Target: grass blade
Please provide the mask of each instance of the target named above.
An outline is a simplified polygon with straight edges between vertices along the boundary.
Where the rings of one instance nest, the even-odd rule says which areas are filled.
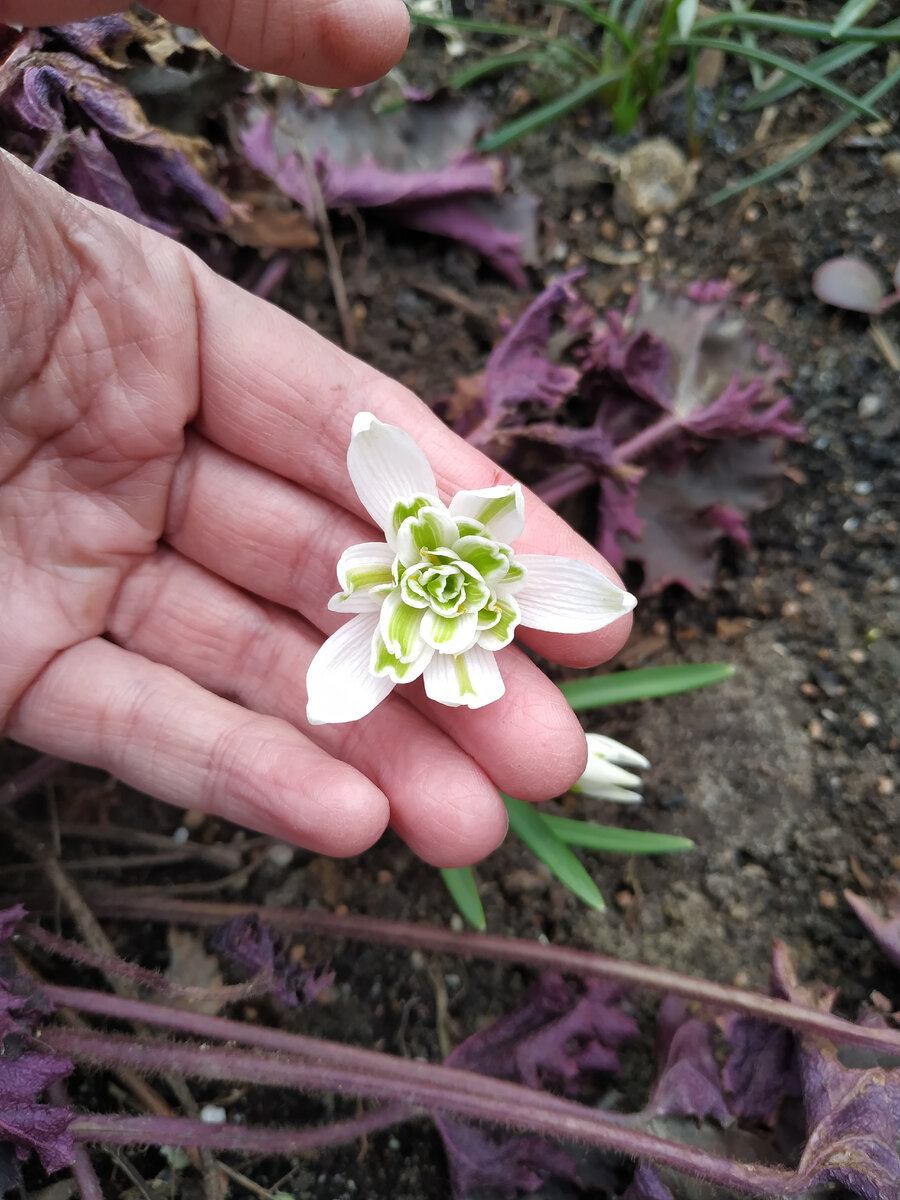
[[[489,74],[520,65],[531,65],[535,63],[549,60],[553,57],[547,50],[536,50],[515,52],[487,57],[477,62],[461,68],[449,77],[448,84],[452,89],[460,90]]]
[[[586,80],[560,97],[511,121],[483,137],[477,144],[477,149],[486,152],[495,151],[552,122],[580,105],[610,85],[619,81],[625,72],[618,70],[601,74]]]
[[[578,712],[598,707],[666,696],[690,691],[728,679],[735,673],[731,664],[713,663],[698,663],[637,669],[569,681],[560,685],[560,689],[574,711]]]
[[[752,48],[729,39],[693,37],[679,41],[682,46],[711,49],[749,59],[779,70],[829,95],[846,107],[874,119],[880,115],[865,99],[857,97],[819,72],[783,56],[757,48]]]
[[[569,890],[590,907],[598,911],[605,911],[605,901],[585,868],[569,848],[547,825],[542,814],[529,804],[504,796],[511,829]]]
[[[601,825],[585,821],[546,814],[540,814],[554,834],[564,843],[593,850],[626,855],[641,854],[660,854],[686,851],[694,848],[694,842],[687,838],[651,832],[639,831]]]
[[[796,151],[748,176],[739,182],[721,189],[708,199],[707,206],[711,207],[730,199],[750,188],[769,181],[798,165],[833,140],[852,124],[856,117],[853,111],[844,111]],[[884,78],[862,98],[867,104],[875,103],[900,83],[900,66]]]
[[[486,920],[474,875],[470,867],[441,869],[441,875],[445,884],[462,916],[478,931],[483,931],[486,927]]]
[[[719,12],[699,19],[694,26],[693,33],[699,35],[722,26],[760,29],[772,33],[783,33],[818,40],[832,40],[831,26],[828,22],[811,21],[767,13],[747,12]],[[861,26],[853,26],[844,30],[841,36],[844,41],[871,41],[879,43],[896,41],[896,35],[884,31],[885,27],[877,28]]]
[[[614,36],[628,53],[632,53],[637,47],[634,39],[623,26],[616,21],[611,14],[604,14],[598,10],[586,0],[554,0],[557,5],[576,11]]]
[[[831,27],[830,34],[833,38],[840,38],[857,21],[865,17],[879,0],[848,0],[836,17]]]
[[[825,75],[852,62],[875,49],[877,44],[873,42],[852,42],[833,47],[812,59],[804,65],[820,74]],[[785,78],[757,92],[741,105],[741,111],[752,111],[777,102],[798,90],[803,84],[795,78]],[[896,37],[900,38],[900,20],[895,20],[881,27],[882,31],[893,31]]]

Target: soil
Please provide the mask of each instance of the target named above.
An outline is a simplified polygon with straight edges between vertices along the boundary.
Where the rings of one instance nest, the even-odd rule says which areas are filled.
[[[514,314],[561,266],[585,266],[584,292],[597,304],[622,304],[638,279],[730,278],[755,295],[754,320],[761,334],[792,362],[795,413],[808,427],[806,442],[786,448],[791,476],[780,504],[752,521],[753,547],[746,553],[727,552],[711,596],[697,600],[678,588],[644,599],[621,664],[634,667],[686,661],[728,661],[738,669],[732,680],[688,696],[607,710],[591,723],[649,756],[644,805],[608,816],[634,828],[688,835],[698,847],[690,854],[656,859],[583,855],[610,906],[603,916],[587,911],[512,839],[477,870],[490,931],[585,947],[726,981],[766,987],[773,935],[788,942],[802,975],[839,987],[847,1013],[876,989],[898,1001],[900,981],[859,925],[842,896],[844,888],[873,895],[900,867],[898,796],[900,633],[900,390],[897,372],[872,338],[869,319],[825,307],[811,294],[810,277],[820,261],[841,252],[859,253],[889,275],[900,254],[897,180],[884,168],[884,154],[899,147],[900,95],[886,98],[884,128],[857,127],[793,173],[728,204],[709,209],[704,202],[718,188],[823,122],[822,103],[801,91],[780,109],[764,147],[752,144],[758,116],[717,123],[701,149],[698,188],[676,213],[651,227],[615,216],[609,174],[591,155],[598,143],[617,152],[647,135],[683,136],[683,94],[675,89],[626,140],[612,139],[602,110],[586,109],[530,139],[516,154],[517,186],[537,191],[542,207],[540,262],[527,297],[502,281],[468,252],[452,244],[366,223],[364,239],[351,221],[335,224],[361,356],[430,399],[451,392],[455,376],[478,371],[497,333],[499,314]],[[294,1027],[406,1055],[439,1059],[438,1025],[456,1042],[511,1007],[531,979],[525,970],[309,940],[306,957],[331,957],[336,985],[303,1014],[276,1014]],[[247,882],[214,890],[208,864],[128,869],[110,877],[130,884],[163,883],[174,894],[205,881],[218,898],[341,910],[441,924],[459,921],[436,873],[391,836],[359,859],[336,863],[301,852],[264,857]],[[263,1187],[277,1183],[296,1198],[402,1200],[450,1196],[440,1140],[429,1125],[417,1123],[294,1163],[256,1160],[239,1166]],[[36,799],[21,811],[69,821],[99,818],[169,836],[182,816],[80,768],[59,777],[45,806]],[[298,257],[276,300],[324,333],[341,338],[323,258],[309,250]],[[290,1096],[271,1104],[249,1097],[234,1103],[245,1119],[301,1120],[355,1111],[345,1101],[324,1105]],[[120,949],[152,967],[169,961],[164,930],[105,922]],[[405,68],[409,82],[428,85],[447,68],[437,35],[418,34]],[[514,110],[529,77],[510,72],[481,91],[500,114]],[[250,838],[220,821],[196,821],[195,838],[245,852]],[[884,69],[883,55],[863,62],[847,86],[862,93]],[[640,264],[619,267],[596,261],[598,246],[639,254]],[[91,1080],[75,1098],[114,1108],[108,1084]],[[113,852],[95,841],[66,841],[67,856]],[[130,1158],[148,1180],[165,1165],[150,1152]],[[630,1082],[638,1105],[650,1076],[645,1062]],[[881,322],[896,343],[900,335],[896,309]],[[113,1166],[118,1195],[139,1194]],[[5,757],[11,772],[28,757],[11,746]],[[222,1100],[213,1088],[196,1090],[200,1102]]]

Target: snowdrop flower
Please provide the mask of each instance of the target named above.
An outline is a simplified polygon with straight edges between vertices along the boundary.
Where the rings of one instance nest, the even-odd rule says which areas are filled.
[[[342,554],[336,568],[341,591],[329,601],[330,610],[356,614],[323,644],[309,667],[307,719],[313,724],[348,722],[364,717],[395,688],[423,676],[426,695],[440,704],[478,708],[501,698],[505,689],[494,653],[510,644],[518,625],[552,632],[583,633],[598,630],[634,608],[635,599],[586,563],[550,555],[516,554],[510,545],[524,530],[524,498],[519,484],[458,492],[447,506],[438,496],[434,474],[424,454],[408,434],[363,412],[354,419],[347,461],[350,478],[365,509],[384,532],[385,541],[353,545]]]
[[[598,799],[624,803],[640,803],[643,797],[635,789],[641,788],[643,780],[623,767],[649,768],[650,763],[644,756],[612,738],[597,733],[587,733],[588,763],[582,776],[570,790],[577,793],[582,793]]]

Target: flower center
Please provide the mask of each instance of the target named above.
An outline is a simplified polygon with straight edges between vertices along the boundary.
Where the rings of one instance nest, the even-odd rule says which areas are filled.
[[[405,569],[400,579],[400,591],[404,603],[411,607],[423,609],[428,608],[443,617],[455,617],[465,613],[478,611],[491,600],[491,591],[477,569],[457,557],[452,551],[440,549],[435,551],[425,551],[421,561]]]

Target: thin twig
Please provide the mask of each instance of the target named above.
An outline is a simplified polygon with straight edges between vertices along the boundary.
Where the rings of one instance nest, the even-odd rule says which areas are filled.
[[[467,957],[524,964],[539,969],[616,980],[624,985],[677,995],[719,1010],[736,1011],[843,1044],[853,1044],[896,1055],[900,1050],[900,1032],[882,1028],[858,1026],[838,1016],[675,971],[578,950],[488,934],[456,932],[425,924],[385,921],[378,918],[215,902],[184,901],[159,895],[151,901],[130,899],[126,888],[91,896],[96,911],[113,913],[118,919],[172,921],[209,927],[223,924],[237,916],[254,914],[269,927],[286,934],[316,934]]]
[[[320,184],[313,164],[303,157],[303,165],[310,194],[314,218],[322,239],[333,294],[341,326],[344,348],[352,353],[356,346],[356,330],[349,304],[346,286],[341,267],[340,257],[335,244],[330,221]]]
[[[0,786],[0,807],[12,804],[45,782],[67,765],[66,760],[47,755],[42,755]]]

